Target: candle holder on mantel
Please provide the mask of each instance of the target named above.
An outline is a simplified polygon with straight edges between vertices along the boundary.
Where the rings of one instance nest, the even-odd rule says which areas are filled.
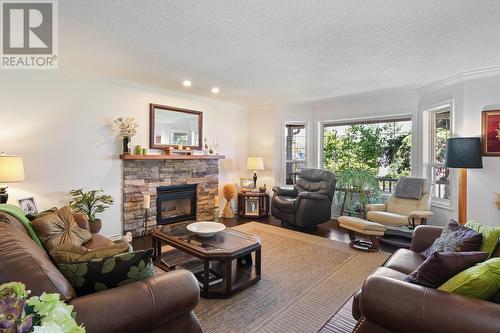
[[[148,220],[150,216],[149,209],[150,211],[150,199],[151,199],[150,195],[144,195],[143,197],[143,201],[142,208],[144,211],[143,217],[144,219],[144,223],[143,228],[142,237],[146,236],[148,233]]]

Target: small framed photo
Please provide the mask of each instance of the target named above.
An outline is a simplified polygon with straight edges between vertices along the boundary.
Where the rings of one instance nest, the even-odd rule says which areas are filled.
[[[23,211],[27,214],[31,215],[38,214],[38,210],[35,202],[34,197],[29,197],[27,198],[19,199],[18,201],[19,205]]]
[[[483,156],[500,156],[500,110],[493,110],[489,111],[482,111],[482,136]]]
[[[253,185],[254,185],[253,179],[249,178],[240,178],[240,187],[243,189],[253,189]]]
[[[250,198],[245,198],[245,215],[250,216],[259,216],[259,199],[256,197],[248,197]]]

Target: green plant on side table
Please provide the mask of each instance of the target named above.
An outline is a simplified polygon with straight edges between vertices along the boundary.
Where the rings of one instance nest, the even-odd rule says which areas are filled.
[[[88,216],[90,231],[93,233],[98,233],[102,227],[102,223],[100,219],[96,218],[96,214],[102,213],[113,204],[114,200],[110,195],[101,194],[103,190],[95,190],[84,192],[83,189],[77,189],[69,192],[68,196],[73,197],[69,204],[70,208],[74,211],[84,213]]]
[[[337,186],[338,190],[337,195],[337,200],[342,203],[341,206],[341,216],[344,211],[348,211],[351,215],[355,215],[364,216],[364,208],[366,204],[378,202],[380,195],[379,186],[377,178],[367,170],[345,170],[337,173]]]

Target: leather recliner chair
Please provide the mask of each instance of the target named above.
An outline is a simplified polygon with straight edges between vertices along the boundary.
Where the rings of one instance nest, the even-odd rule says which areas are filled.
[[[273,187],[274,192],[271,207],[272,216],[282,221],[282,223],[304,228],[314,226],[318,224],[323,223],[331,219],[331,209],[335,188],[336,180],[334,174],[328,171],[319,169],[303,169],[300,174],[296,184],[293,186]]]

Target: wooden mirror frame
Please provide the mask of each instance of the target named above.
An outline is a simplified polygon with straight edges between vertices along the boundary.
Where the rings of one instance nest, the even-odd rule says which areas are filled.
[[[169,106],[160,105],[158,104],[150,103],[150,148],[153,149],[168,150],[169,147],[173,147],[177,145],[172,144],[168,145],[155,143],[155,124],[156,126],[155,117],[155,109],[160,109],[170,111],[178,112],[182,112],[197,115],[198,117],[198,146],[187,146],[189,145],[183,146],[192,149],[201,150],[203,144],[202,140],[203,136],[202,132],[203,126],[203,113],[200,111],[186,109]]]

